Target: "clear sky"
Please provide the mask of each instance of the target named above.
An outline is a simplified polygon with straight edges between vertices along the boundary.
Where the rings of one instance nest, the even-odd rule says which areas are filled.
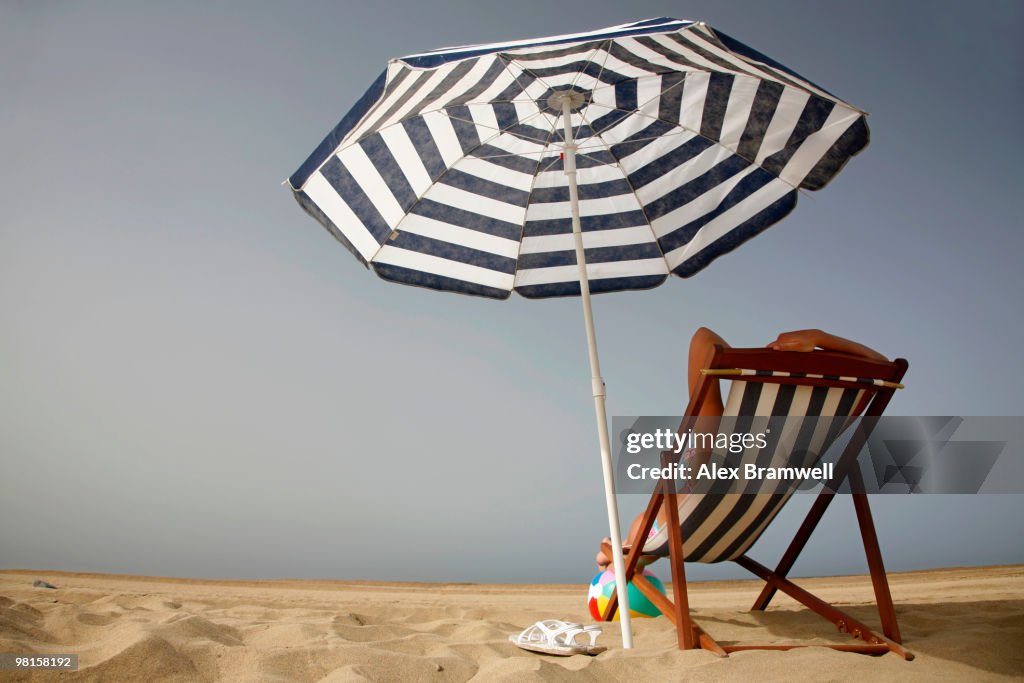
[[[872,144],[823,192],[804,195],[791,217],[690,280],[672,279],[657,290],[597,296],[595,314],[611,415],[678,414],[685,404],[685,348],[696,326],[710,326],[736,345],[763,345],[782,330],[821,327],[911,361],[906,388],[891,405],[893,415],[1024,415],[1021,297],[1024,288],[1021,182],[1024,5],[1017,2],[546,2],[94,2],[0,3],[0,459],[0,566],[214,577],[305,577],[586,583],[606,522],[579,299],[497,302],[394,285],[370,274],[298,207],[281,181],[296,169],[392,58],[437,47],[573,32],[657,16],[706,20],[871,113]],[[889,569],[1024,562],[1024,496],[888,496],[873,502]],[[797,573],[855,573],[865,569],[850,502],[839,499],[799,564]],[[810,499],[794,500],[753,553],[772,564]],[[736,568],[713,566],[690,571],[697,578],[739,576]],[[622,496],[624,522],[644,501]]]

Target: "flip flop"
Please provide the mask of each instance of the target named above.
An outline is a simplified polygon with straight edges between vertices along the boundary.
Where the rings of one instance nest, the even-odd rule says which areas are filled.
[[[569,656],[577,654],[595,655],[605,651],[606,647],[596,645],[597,636],[603,633],[600,626],[584,626],[579,624],[557,620],[543,620],[537,622],[520,633],[510,635],[508,640],[522,649],[557,656]],[[576,638],[585,633],[589,638],[589,644],[576,643]]]

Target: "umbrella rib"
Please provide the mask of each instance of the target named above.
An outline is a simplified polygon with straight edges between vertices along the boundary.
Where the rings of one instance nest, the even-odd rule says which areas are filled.
[[[542,173],[540,165],[544,157],[538,157],[537,166],[532,177],[525,209],[524,207],[523,218],[517,247],[516,260],[516,272],[518,275],[518,266],[521,255],[527,221],[527,216],[537,181]],[[549,132],[547,141],[542,152],[544,152],[550,147],[551,139],[555,132],[556,124],[553,124]],[[551,161],[544,170],[545,171],[555,165],[558,160],[557,158]],[[513,290],[515,290],[515,277],[513,280]]]
[[[611,55],[610,47],[612,43],[612,39],[609,39],[599,48],[604,51],[605,56],[601,63],[599,72],[595,79],[597,83],[601,83],[601,77],[606,69],[607,62]],[[602,86],[596,86],[591,89],[591,95],[595,91]]]
[[[645,207],[636,192],[636,188],[634,187],[620,161],[611,150],[611,146],[601,138],[599,134],[595,131],[594,137],[604,144],[610,157],[615,159],[615,163],[634,198],[644,217],[654,242],[660,253],[668,274],[672,274],[672,270],[669,266],[666,256],[659,241]],[[581,112],[582,118],[587,121],[585,113]]]
[[[598,75],[594,78],[595,82],[600,82],[600,76],[603,74],[607,60],[610,54],[606,47],[611,43],[610,38],[595,47],[586,61],[592,62],[595,54],[602,51],[604,52],[604,58],[600,64]],[[569,88],[576,86],[584,74],[583,70],[578,70]],[[598,88],[590,88],[591,92]]]
[[[557,162],[561,160],[560,158],[554,158],[542,169],[538,169],[538,174],[542,172],[546,172],[554,166],[555,166]]]

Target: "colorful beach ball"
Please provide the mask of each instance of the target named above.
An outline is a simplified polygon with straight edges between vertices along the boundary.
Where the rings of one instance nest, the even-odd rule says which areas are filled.
[[[595,576],[589,587],[588,596],[588,606],[591,616],[598,621],[602,621],[602,615],[608,605],[615,586],[615,575],[613,570],[609,568]],[[637,589],[631,582],[628,586],[628,597],[631,617],[658,617],[660,613],[653,603]],[[666,592],[661,581],[649,569],[644,568],[641,573],[660,592],[665,596]],[[613,620],[619,620],[619,613],[617,609]]]

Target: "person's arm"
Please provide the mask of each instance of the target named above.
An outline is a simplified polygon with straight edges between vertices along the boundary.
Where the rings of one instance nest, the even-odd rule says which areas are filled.
[[[818,348],[846,353],[883,362],[888,362],[888,358],[874,350],[860,343],[830,334],[818,329],[810,329],[781,333],[776,340],[768,344],[767,347],[779,351],[795,351],[808,352]]]

